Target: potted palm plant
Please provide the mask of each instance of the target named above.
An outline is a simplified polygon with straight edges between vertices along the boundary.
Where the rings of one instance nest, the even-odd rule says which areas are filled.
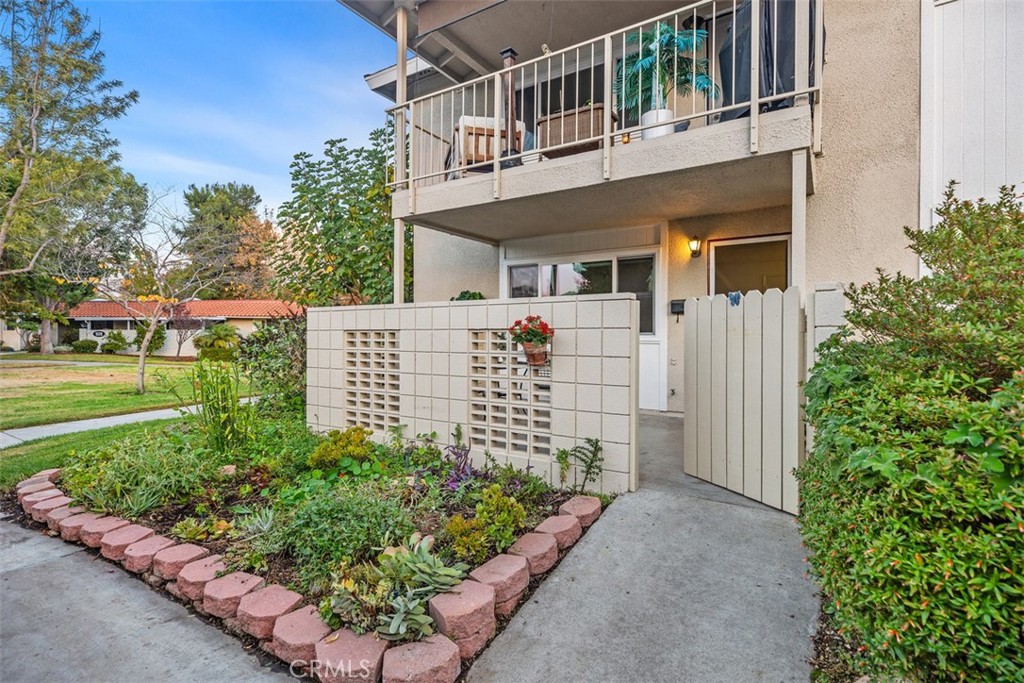
[[[669,99],[674,93],[686,95],[696,91],[717,99],[719,89],[710,76],[707,57],[695,57],[696,53],[703,49],[707,40],[707,30],[694,28],[677,30],[665,22],[658,22],[653,31],[639,31],[626,36],[626,45],[634,47],[619,62],[615,84],[615,93],[621,106],[631,118],[639,118],[640,124],[646,126],[663,121],[672,121],[676,116]],[[672,133],[674,129],[672,125],[643,129],[642,138],[646,139]]]

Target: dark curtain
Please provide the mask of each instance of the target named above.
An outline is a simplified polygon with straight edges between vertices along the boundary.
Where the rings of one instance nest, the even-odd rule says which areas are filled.
[[[795,20],[796,0],[762,0],[760,11],[760,91],[762,96],[791,91],[795,86]],[[722,102],[725,106],[750,100],[750,61],[751,1],[744,0],[737,9],[734,22],[730,20],[725,41],[718,53],[722,76]],[[808,29],[810,33],[808,62],[809,66],[808,83],[813,86],[815,47],[815,15],[818,3],[812,1]],[[782,98],[761,104],[761,111],[769,111],[792,106],[793,98]],[[724,121],[749,116],[749,106],[722,113],[719,120]],[[735,82],[731,78],[733,67],[736,75]],[[735,45],[735,65],[733,50]]]

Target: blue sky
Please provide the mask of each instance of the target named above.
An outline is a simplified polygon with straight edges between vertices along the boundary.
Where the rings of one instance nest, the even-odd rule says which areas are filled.
[[[326,139],[344,137],[355,143],[363,143],[372,129],[383,124],[387,101],[368,90],[362,75],[395,63],[394,42],[333,0],[192,1],[82,0],[78,3],[102,31],[101,47],[106,55],[107,75],[140,92],[140,102],[123,118],[110,124],[110,131],[121,141],[122,165],[155,190],[172,190],[179,206],[181,193],[189,184],[236,181],[252,184],[271,209],[290,197],[289,164],[297,151],[319,152]]]

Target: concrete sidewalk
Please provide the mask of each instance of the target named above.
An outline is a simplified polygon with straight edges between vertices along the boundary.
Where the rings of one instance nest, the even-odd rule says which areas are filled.
[[[181,408],[168,408],[97,418],[6,430],[0,432],[0,449],[17,445],[23,442],[48,437],[121,425],[147,421],[176,418],[181,416]],[[188,412],[195,412],[195,406],[187,408]]]
[[[470,683],[546,683],[550,681],[613,681],[625,683],[807,683],[810,673],[811,640],[819,606],[815,586],[805,575],[804,557],[794,518],[682,474],[680,421],[671,417],[644,417],[641,421],[641,491],[619,497],[476,662],[468,675]]]
[[[284,683],[292,679],[283,668],[262,666],[259,659],[244,651],[238,640],[201,621],[184,608],[113,565],[84,551],[81,546],[63,542],[0,520],[0,681],[7,683],[82,683],[122,683],[126,681],[160,681],[166,683],[191,683],[195,681],[243,681]]]

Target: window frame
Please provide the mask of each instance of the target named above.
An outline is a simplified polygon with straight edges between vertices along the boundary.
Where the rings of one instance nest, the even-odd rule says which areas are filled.
[[[738,238],[721,238],[708,240],[708,266],[707,289],[709,295],[713,296],[717,294],[726,294],[730,292],[716,292],[715,287],[715,278],[716,248],[724,246],[732,246],[744,244],[775,242],[786,242],[786,285],[783,290],[791,286],[792,276],[792,244],[791,233],[773,233],[769,234]]]
[[[663,322],[658,313],[659,279],[661,275],[661,245],[651,245],[632,249],[609,251],[565,253],[543,258],[533,258],[509,260],[503,260],[503,297],[510,301],[528,297],[511,297],[511,268],[523,266],[537,266],[537,292],[541,293],[541,270],[543,266],[576,263],[612,261],[612,293],[619,293],[619,261],[646,257],[651,258],[653,270],[652,281],[653,313],[653,331],[640,333],[641,339],[650,338],[660,338]],[[546,299],[553,297],[539,296],[535,298]],[[587,296],[585,295],[564,295],[568,296]]]

